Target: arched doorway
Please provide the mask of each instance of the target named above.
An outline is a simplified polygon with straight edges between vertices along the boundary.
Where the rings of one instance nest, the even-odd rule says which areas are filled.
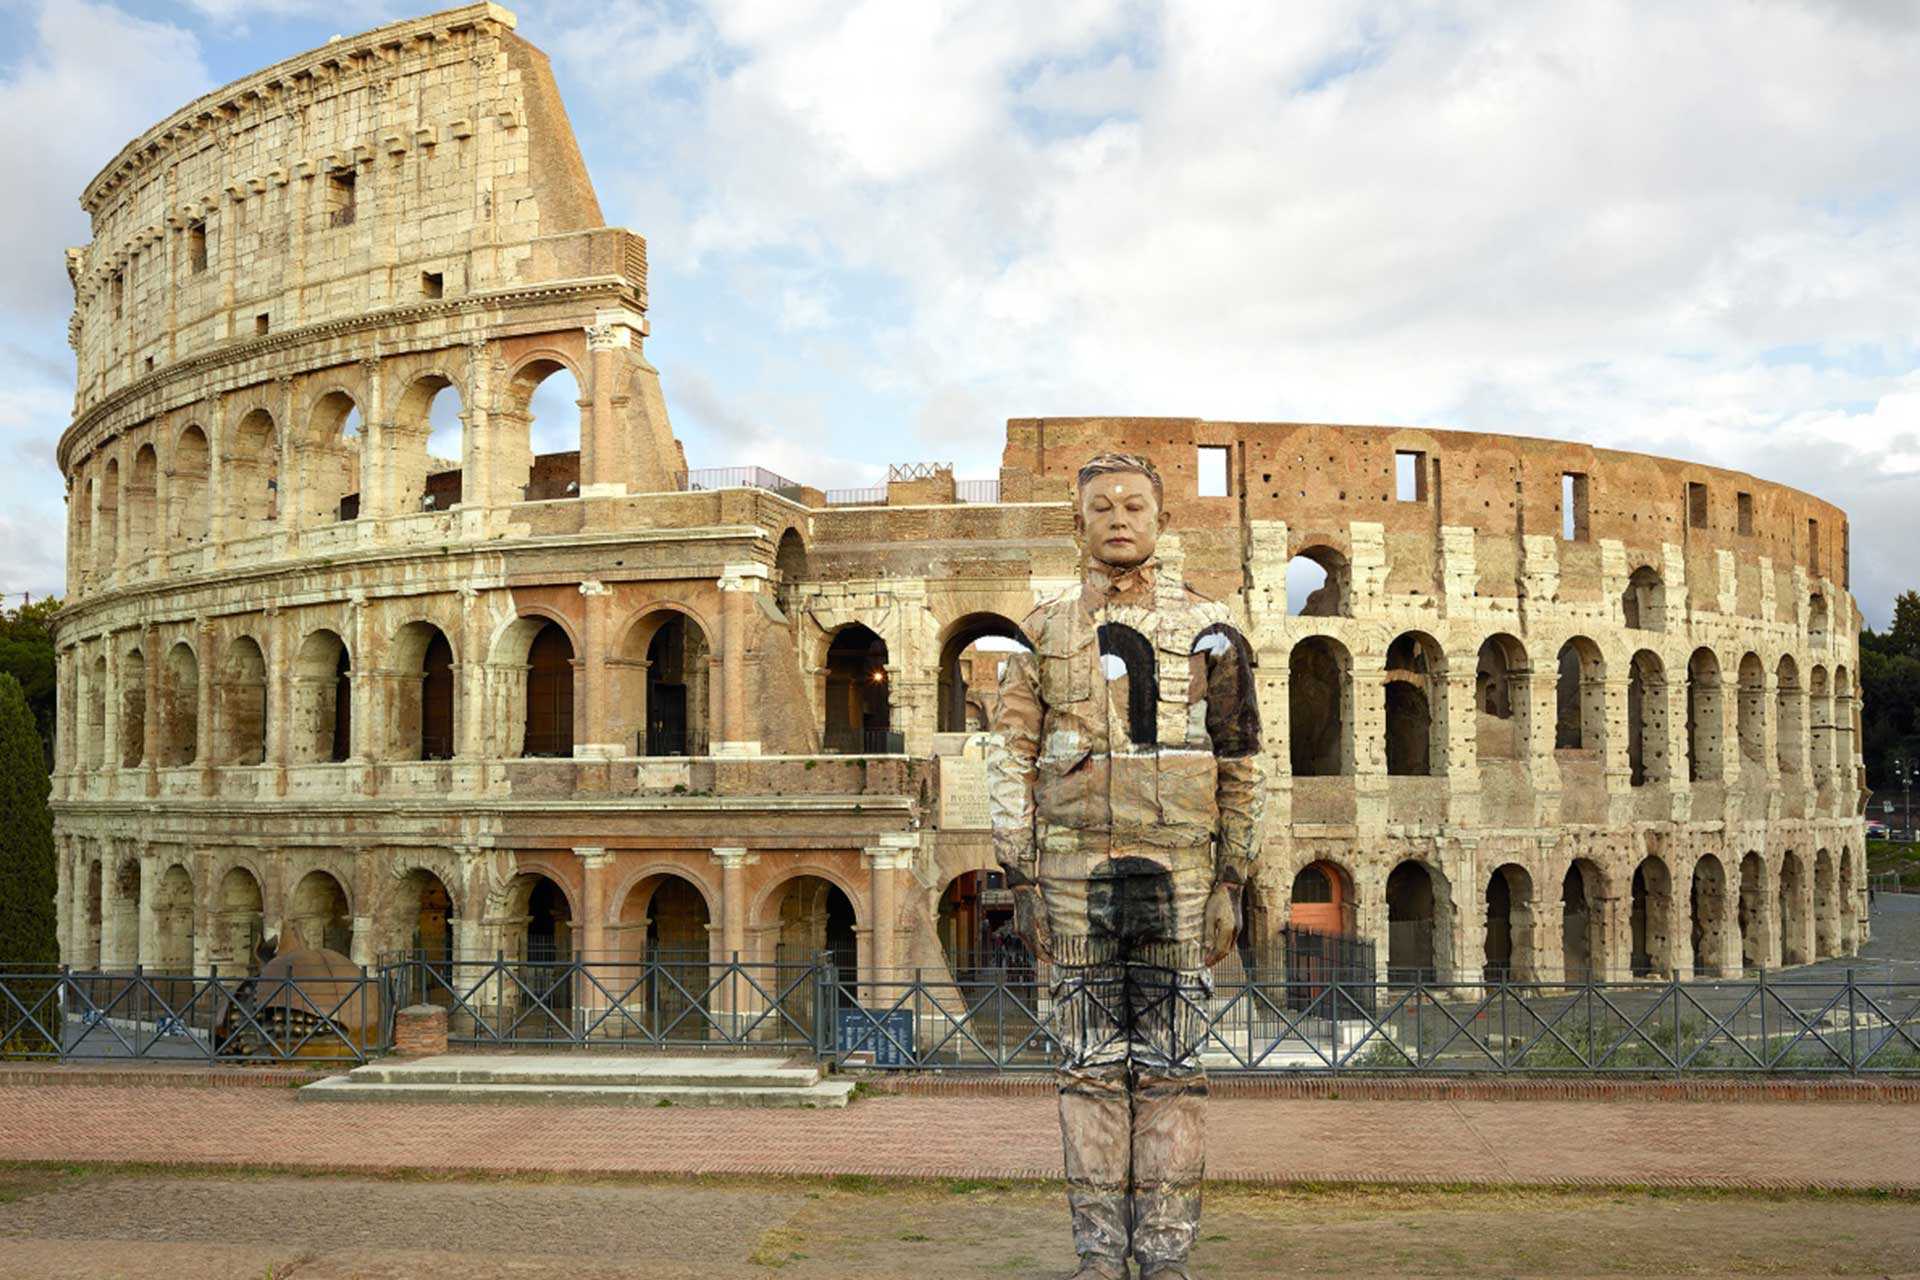
[[[1483,979],[1489,982],[1537,980],[1533,942],[1533,888],[1530,874],[1520,864],[1508,863],[1496,868],[1490,875],[1487,886]]]
[[[1388,981],[1398,983],[1441,981],[1443,971],[1450,971],[1450,899],[1445,882],[1433,868],[1412,859],[1397,864],[1386,881],[1386,900],[1388,923]]]
[[[964,981],[973,978],[997,979],[1032,970],[1032,963],[1024,944],[1014,932],[1011,892],[1005,888],[1004,875],[998,871],[975,870],[961,873],[948,884],[939,901],[937,927],[943,951],[954,979]]]
[[[1606,980],[1605,965],[1604,913],[1601,904],[1605,896],[1604,876],[1596,864],[1585,858],[1576,858],[1568,868],[1561,886],[1563,970],[1564,981],[1571,984]]]
[[[1737,911],[1740,934],[1743,966],[1748,969],[1757,969],[1767,966],[1775,954],[1769,929],[1767,873],[1763,862],[1757,853],[1749,852],[1740,863],[1741,879]]]
[[[532,639],[527,658],[525,731],[523,757],[572,757],[574,746],[574,648],[564,628],[551,620],[541,627]]]
[[[1649,855],[1635,868],[1630,887],[1631,970],[1633,977],[1673,977],[1674,959],[1672,945],[1672,898],[1671,875],[1661,857]]]
[[[997,699],[998,673],[1004,654],[991,646],[979,647],[978,642],[991,636],[1023,649],[1028,647],[1014,622],[997,614],[981,613],[965,616],[953,625],[943,643],[939,669],[937,726],[941,733],[979,732],[987,728]]]
[[[264,937],[263,896],[259,882],[248,869],[236,866],[229,869],[221,879],[217,910],[212,924],[213,934],[209,950],[210,961],[223,967],[238,966],[250,974],[258,971],[257,949]]]
[[[145,673],[145,658],[142,650],[136,647],[127,651],[120,660],[120,740],[119,765],[123,768],[135,768],[142,764],[145,752],[145,719],[147,696]]]
[[[1326,934],[1344,935],[1353,932],[1353,897],[1347,876],[1341,868],[1331,862],[1315,860],[1296,872],[1290,887],[1288,924],[1291,929],[1303,929]]]
[[[1422,632],[1408,632],[1396,638],[1388,647],[1384,690],[1385,708],[1385,752],[1388,775],[1427,776],[1445,772],[1446,741],[1444,679],[1444,661],[1437,642]]]
[[[384,931],[385,937],[381,950],[385,953],[397,953],[427,964],[443,966],[454,958],[454,912],[451,894],[439,876],[426,868],[416,867],[409,871],[392,890]]]
[[[509,1018],[509,1033],[530,1038],[571,1035],[575,980],[572,907],[561,885],[540,872],[528,871],[516,875],[506,884],[502,917],[497,920],[500,947],[510,958],[511,983],[503,995],[503,1014]]]
[[[198,757],[198,718],[199,678],[197,658],[192,648],[184,642],[177,642],[168,652],[164,666],[160,703],[160,762],[163,767],[178,767],[192,764]]]
[[[325,949],[352,957],[353,926],[348,897],[339,880],[326,871],[316,870],[308,873],[299,881],[290,899],[284,928],[308,947]],[[286,949],[284,938],[281,949]]]
[[[190,874],[184,866],[175,863],[163,873],[152,906],[155,954],[151,959],[143,957],[143,963],[150,969],[166,974],[184,974],[192,972],[194,957],[194,888]]]
[[[302,644],[293,675],[293,752],[296,762],[342,762],[350,758],[353,741],[352,712],[352,673],[349,652],[339,633],[324,628],[308,635]]]
[[[1803,864],[1798,855],[1790,851],[1783,855],[1779,876],[1778,913],[1780,926],[1778,961],[1784,966],[1808,963],[1804,933],[1807,923],[1804,896],[1807,889]]]
[[[216,703],[221,744],[220,759],[225,763],[235,765],[257,765],[265,761],[267,729],[267,680],[264,654],[255,640],[245,635],[235,638],[228,649]]]
[[[900,749],[892,733],[887,644],[878,634],[860,623],[840,628],[829,643],[824,674],[824,707],[823,746],[827,752],[845,754],[885,754]]]
[[[1814,876],[1814,890],[1815,960],[1840,954],[1840,917],[1836,891],[1834,862],[1830,852],[1823,848],[1816,852]]]
[[[709,747],[710,651],[704,631],[688,616],[675,612],[665,618],[646,645],[646,720],[644,754],[650,756],[706,756]]]
[[[176,550],[205,542],[209,534],[211,505],[207,498],[210,472],[210,450],[205,432],[198,425],[189,425],[183,429],[174,446],[168,496],[170,537]]]
[[[1292,648],[1289,661],[1289,743],[1291,770],[1295,777],[1350,775],[1353,771],[1350,659],[1345,648],[1329,637],[1315,636],[1303,639]]]
[[[644,963],[644,968],[627,971],[639,979],[639,989],[622,1002],[627,1014],[639,1013],[650,1035],[702,1039],[708,1024],[703,1017],[701,1000],[707,991],[712,932],[709,904],[697,885],[677,874],[661,873],[648,876],[630,889],[620,909],[618,929],[620,959]]]
[[[1722,958],[1725,954],[1727,919],[1727,880],[1724,867],[1716,856],[1708,854],[1700,857],[1694,867],[1690,890],[1692,962],[1694,977],[1724,977]]]
[[[404,625],[395,636],[388,655],[391,678],[387,750],[392,759],[404,760],[449,760],[455,753],[454,724],[455,690],[452,647],[443,631],[432,623],[419,621]]]

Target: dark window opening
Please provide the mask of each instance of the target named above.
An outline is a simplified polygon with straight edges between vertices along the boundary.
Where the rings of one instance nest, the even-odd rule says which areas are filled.
[[[123,314],[125,291],[124,273],[116,273],[111,279],[111,299],[114,319],[121,319]]]
[[[262,313],[255,316],[254,331],[256,336],[263,336],[268,334],[270,329],[270,314]]]
[[[1687,487],[1688,521],[1690,527],[1704,529],[1709,526],[1709,500],[1708,489],[1705,484],[1689,482]]]
[[[1816,575],[1820,573],[1819,532],[1819,521],[1813,517],[1807,520],[1808,564],[1810,572]]]
[[[334,171],[327,176],[327,201],[328,225],[334,227],[348,226],[354,224],[356,208],[356,174],[351,169]]]
[[[444,292],[444,282],[443,273],[435,272],[423,272],[421,279],[421,290],[423,298],[434,299],[442,298]]]
[[[454,685],[451,647],[445,636],[436,632],[423,658],[421,737],[420,758],[424,760],[449,760],[453,754],[453,723]]]
[[[208,267],[208,254],[206,224],[204,220],[197,220],[187,226],[188,255],[190,271],[195,274],[203,273]]]
[[[574,650],[566,633],[557,623],[546,624],[532,642],[528,662],[526,727],[523,754],[527,756],[572,757],[574,732],[573,719]]]
[[[1737,530],[1740,535],[1751,535],[1753,531],[1753,498],[1751,493],[1741,491],[1737,496]]]

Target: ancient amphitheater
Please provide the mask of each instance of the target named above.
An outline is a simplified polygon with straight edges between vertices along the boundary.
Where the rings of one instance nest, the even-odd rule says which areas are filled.
[[[1393,428],[1116,418],[1011,421],[998,480],[956,483],[950,469],[905,466],[877,490],[828,492],[752,469],[690,472],[649,361],[646,243],[603,219],[546,59],[495,5],[472,5],[329,43],[192,102],[124,147],[83,192],[94,243],[71,252],[78,396],[58,453],[69,493],[69,603],[58,624],[61,726],[55,780],[63,951],[74,966],[240,967],[255,936],[293,929],[368,962],[399,950],[598,956],[689,949],[764,958],[831,947],[862,971],[980,963],[1005,912],[991,862],[977,742],[993,671],[976,648],[1078,572],[1067,496],[1074,467],[1095,447],[1148,452],[1162,465],[1176,519],[1166,559],[1233,606],[1256,643],[1271,762],[1270,822],[1249,927],[1262,940],[1289,923],[1372,939],[1379,967],[1456,978],[1728,974],[1854,952],[1867,932],[1847,518],[1827,502],[1731,471],[1542,440]],[[535,428],[535,389],[551,378],[570,390]]]

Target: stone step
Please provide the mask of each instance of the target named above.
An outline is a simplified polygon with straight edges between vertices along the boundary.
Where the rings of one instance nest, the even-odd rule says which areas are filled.
[[[806,1089],[821,1083],[819,1068],[776,1057],[685,1056],[661,1057],[562,1054],[452,1054],[399,1062],[378,1061],[352,1070],[349,1077],[358,1083],[415,1086],[474,1085],[638,1088],[659,1087],[770,1089]]]
[[[353,1075],[330,1077],[301,1088],[295,1095],[298,1100],[320,1102],[433,1102],[580,1105],[720,1107],[820,1109],[845,1108],[855,1088],[854,1081],[842,1079],[823,1081],[810,1086],[752,1087],[688,1085],[641,1085],[393,1083],[358,1080]]]

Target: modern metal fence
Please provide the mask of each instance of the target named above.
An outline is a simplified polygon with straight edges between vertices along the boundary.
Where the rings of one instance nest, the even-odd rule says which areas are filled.
[[[352,977],[276,982],[240,976],[0,972],[0,1056],[48,1060],[169,1058],[210,1062],[356,1063],[391,1046],[393,1009],[426,1002],[447,1008],[450,1044],[464,1048],[748,1049],[814,1055],[846,1065],[888,1070],[1041,1071],[1050,1068],[1065,1022],[1045,965],[867,974],[829,954],[770,963],[713,959],[702,952],[660,951],[634,959],[399,956]],[[1378,982],[1352,979],[1337,963],[1282,972],[1237,958],[1222,966],[1205,998],[1180,997],[1182,1020],[1202,1028],[1201,1061],[1222,1073],[1557,1074],[1920,1073],[1920,983],[1855,977],[1674,982]]]

